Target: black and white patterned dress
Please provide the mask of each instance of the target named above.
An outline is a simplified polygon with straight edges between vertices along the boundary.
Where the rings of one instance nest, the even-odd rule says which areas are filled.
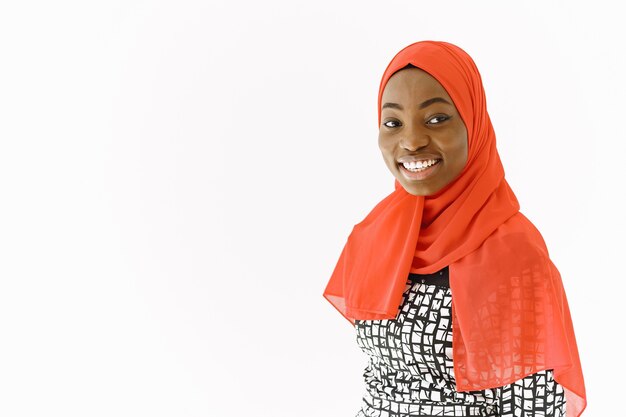
[[[452,341],[451,292],[449,286],[448,267],[436,273],[425,275],[409,274],[398,316],[394,319],[382,320],[355,320],[357,344],[368,356],[368,363],[364,373],[366,389],[361,408],[355,417],[460,416],[537,417],[556,417],[565,416],[565,398],[563,388],[553,378],[552,370],[542,371],[502,387],[478,391],[456,392],[452,358]]]

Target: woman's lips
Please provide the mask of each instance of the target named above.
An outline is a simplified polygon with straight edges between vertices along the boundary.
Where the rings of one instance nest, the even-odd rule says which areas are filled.
[[[417,180],[423,180],[433,175],[437,171],[439,166],[441,163],[441,159],[438,159],[436,163],[424,169],[417,171],[413,172],[406,169],[402,163],[398,164],[400,170],[406,179],[414,181]]]

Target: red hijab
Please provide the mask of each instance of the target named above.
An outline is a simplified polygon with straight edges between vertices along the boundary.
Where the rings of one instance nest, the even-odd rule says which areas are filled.
[[[446,42],[422,41],[409,45],[396,54],[383,73],[378,96],[378,126],[380,126],[381,100],[386,83],[395,72],[411,64],[429,73],[445,88],[464,121],[468,136],[468,161],[458,177],[433,196],[413,196],[395,179],[395,190],[377,204],[364,219],[353,227],[323,295],[348,321],[396,319],[409,273],[428,274],[449,266],[450,286],[452,294],[453,354],[454,371],[458,391],[479,390],[503,386],[544,369],[554,369],[554,379],[565,389],[567,417],[578,417],[586,407],[586,392],[570,312],[559,272],[551,261],[541,234],[519,210],[519,203],[504,177],[504,170],[496,148],[496,138],[486,107],[485,94],[479,72],[470,56],[459,47]]]

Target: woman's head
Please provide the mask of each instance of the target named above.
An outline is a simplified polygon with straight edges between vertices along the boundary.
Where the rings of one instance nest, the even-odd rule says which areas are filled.
[[[414,195],[432,195],[440,191],[461,173],[467,161],[468,150],[467,129],[452,99],[442,85],[428,73],[418,68],[411,66],[393,73],[386,85],[382,97],[381,119],[378,143],[386,165],[407,192]]]
[[[396,189],[401,185],[408,193],[419,196],[436,196],[445,191],[452,200],[480,176],[489,171],[491,187],[495,187],[503,172],[495,146],[495,135],[487,113],[485,96],[480,75],[471,57],[460,48],[450,43],[434,41],[421,41],[409,45],[396,54],[385,70],[380,84],[378,103],[379,146],[386,164],[396,179]],[[419,162],[415,168],[422,166],[422,171],[411,173],[401,164],[406,160],[427,160],[426,165],[435,164],[428,168]]]

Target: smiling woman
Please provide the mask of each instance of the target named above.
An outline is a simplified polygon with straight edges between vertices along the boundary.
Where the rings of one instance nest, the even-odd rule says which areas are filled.
[[[350,234],[323,295],[346,318],[356,330],[357,342],[369,360],[365,373],[366,392],[356,417],[457,416],[579,416],[586,407],[586,391],[572,322],[559,271],[551,261],[541,234],[519,210],[519,202],[505,179],[479,73],[471,57],[460,48],[447,42],[423,41],[409,45],[396,54],[382,76],[378,98],[379,145],[384,161],[395,178],[395,190],[377,204]]]

